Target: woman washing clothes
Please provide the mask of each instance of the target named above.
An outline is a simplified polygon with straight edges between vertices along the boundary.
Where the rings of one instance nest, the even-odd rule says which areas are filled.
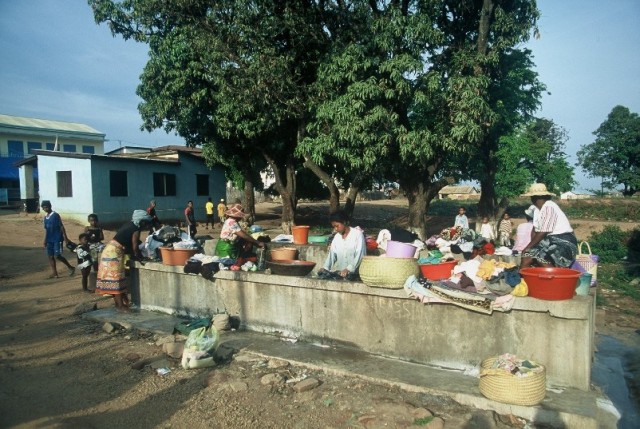
[[[236,259],[251,251],[252,244],[261,248],[265,248],[265,243],[256,240],[243,230],[239,223],[245,216],[242,205],[236,203],[223,213],[226,218],[222,227],[219,240],[216,245],[214,253],[216,256]]]
[[[359,229],[350,227],[348,218],[344,212],[340,211],[330,215],[331,226],[334,228],[335,234],[330,246],[329,253],[323,267],[318,272],[318,278],[355,280],[358,276],[358,270],[361,262],[366,253],[366,246],[364,234]]]
[[[129,306],[127,282],[125,275],[125,255],[129,255],[134,259],[142,259],[139,247],[141,230],[148,230],[153,218],[144,210],[134,210],[131,221],[120,227],[114,237],[105,247],[101,254],[96,283],[96,293],[113,296],[116,309],[121,312],[129,312]]]
[[[549,192],[544,184],[534,183],[524,196],[530,196],[532,204],[539,210],[533,223],[533,230],[530,243],[523,249],[520,269],[532,266],[553,267],[561,267],[568,268],[574,262],[577,252],[577,240],[567,217],[556,203],[550,200],[553,193]]]

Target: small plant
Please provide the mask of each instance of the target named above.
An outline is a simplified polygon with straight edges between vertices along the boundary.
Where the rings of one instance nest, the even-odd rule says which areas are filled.
[[[606,225],[601,232],[595,232],[591,234],[588,241],[590,245],[592,252],[600,257],[600,263],[614,263],[623,261],[627,254],[626,244],[628,240],[628,234],[622,231],[618,226]]]
[[[623,264],[603,264],[599,266],[598,277],[598,286],[604,288],[618,291],[624,295],[636,300],[640,300],[640,289],[631,283],[632,278],[626,273]],[[605,303],[599,304],[597,305],[602,305]]]
[[[418,418],[414,420],[413,425],[418,426],[425,426],[429,424],[434,418],[433,416],[427,416],[429,417]]]

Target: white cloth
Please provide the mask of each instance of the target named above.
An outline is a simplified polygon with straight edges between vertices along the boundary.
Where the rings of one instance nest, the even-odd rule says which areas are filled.
[[[493,227],[490,223],[482,223],[480,231],[480,235],[488,241],[495,240],[495,235]]]
[[[550,235],[555,235],[573,232],[573,230],[566,216],[560,208],[555,202],[548,200],[543,205],[540,211],[537,224],[534,218],[534,226],[537,232],[546,232]]]
[[[325,261],[323,268],[329,271],[341,271],[345,269],[352,273],[357,271],[362,260],[366,253],[365,237],[361,230],[351,226],[346,238],[339,234],[335,234],[330,246],[329,253]]]
[[[388,241],[392,240],[391,239],[391,234],[389,230],[388,229],[384,229],[379,232],[379,233],[376,240],[378,247],[386,251]]]

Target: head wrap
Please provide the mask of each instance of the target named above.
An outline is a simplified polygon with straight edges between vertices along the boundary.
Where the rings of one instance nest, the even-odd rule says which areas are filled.
[[[243,210],[243,208],[241,204],[235,204],[230,207],[225,213],[226,216],[236,218],[243,218],[245,214]]]
[[[533,219],[536,208],[534,205],[531,205],[524,211],[525,215]]]
[[[131,219],[134,224],[139,227],[141,221],[151,222],[152,221],[152,217],[144,210],[135,210],[132,215],[132,219]]]

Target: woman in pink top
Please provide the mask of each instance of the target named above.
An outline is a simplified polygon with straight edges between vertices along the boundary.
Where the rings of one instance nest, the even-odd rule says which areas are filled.
[[[536,209],[534,205],[532,205],[524,211],[526,220],[526,222],[519,225],[516,230],[516,236],[514,245],[512,249],[513,251],[522,252],[527,246],[530,243],[533,229],[534,227],[533,222],[534,212]]]

